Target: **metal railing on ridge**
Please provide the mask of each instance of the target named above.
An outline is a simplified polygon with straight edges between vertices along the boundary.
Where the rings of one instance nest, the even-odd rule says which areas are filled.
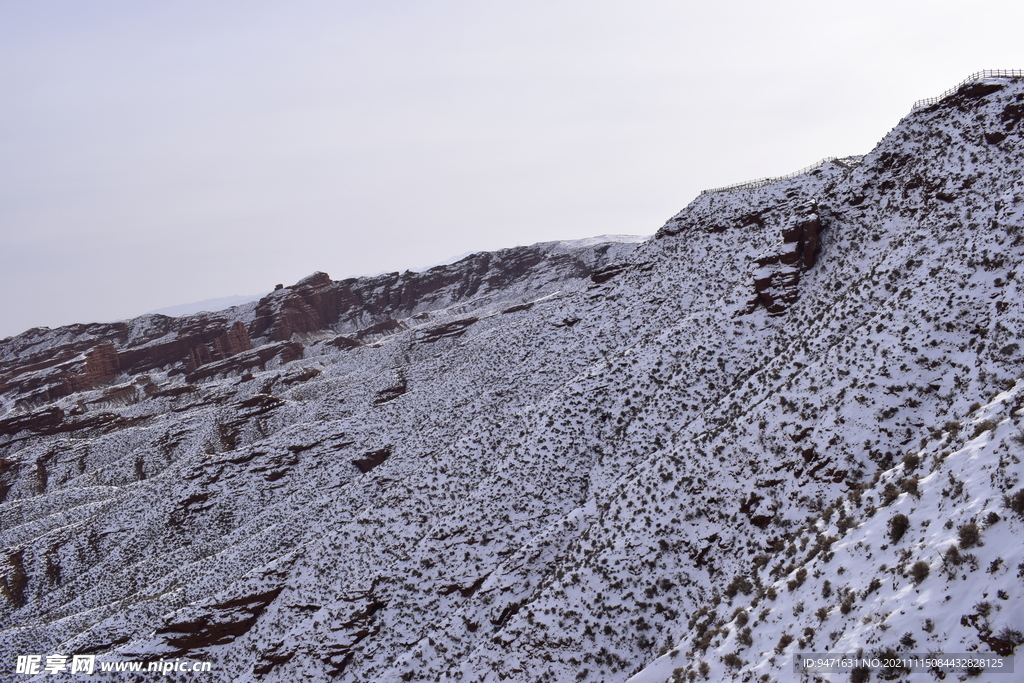
[[[711,189],[701,190],[701,195],[737,190],[758,188],[796,177],[819,167],[831,161],[837,161],[838,157],[826,157],[816,163],[784,176],[764,178]],[[973,73],[960,83],[939,96],[916,101],[910,111],[936,103],[958,91],[962,87],[979,79],[992,77],[999,78],[1015,78],[1024,77],[1024,70],[984,70]]]
[[[918,100],[912,106],[911,111],[934,104],[957,92],[962,87],[979,79],[991,77],[1004,78],[1009,78],[1024,77],[1024,70],[984,70],[973,73],[960,83],[945,92],[940,96]]]
[[[708,194],[729,191],[744,189],[753,189],[762,187],[799,176],[832,161],[837,161],[838,157],[827,157],[815,163],[792,173],[782,176],[764,178],[711,189],[702,190],[700,194]]]

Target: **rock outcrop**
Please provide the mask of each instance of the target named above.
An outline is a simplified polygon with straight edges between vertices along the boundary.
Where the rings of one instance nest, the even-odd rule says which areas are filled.
[[[279,341],[324,330],[359,332],[364,336],[401,328],[398,321],[420,312],[509,290],[517,285],[527,284],[535,288],[556,283],[582,280],[601,270],[619,254],[628,252],[620,242],[598,243],[575,248],[561,247],[562,243],[549,243],[472,255],[452,264],[434,267],[422,273],[391,273],[374,277],[332,281],[326,273],[318,272],[289,287],[279,289],[263,298],[257,306],[254,319],[249,325],[250,337]]]
[[[820,247],[821,222],[815,205],[811,204],[799,208],[788,226],[780,232],[781,244],[774,245],[753,261],[757,268],[753,275],[753,285],[754,295],[749,304],[747,312],[752,312],[756,306],[763,306],[770,315],[781,315],[796,301],[802,272],[811,268],[815,263]]]
[[[253,348],[245,325],[240,321],[236,321],[231,328],[219,336],[213,339],[211,347],[201,344],[193,348],[190,352],[188,367],[188,372],[193,372],[202,365],[216,361],[221,361]]]

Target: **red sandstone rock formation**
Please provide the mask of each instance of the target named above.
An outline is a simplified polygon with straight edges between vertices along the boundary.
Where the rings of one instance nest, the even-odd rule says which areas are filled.
[[[67,374],[64,379],[69,394],[94,388],[100,384],[113,380],[120,369],[117,351],[113,345],[108,343],[104,343],[96,346],[87,353],[83,370],[79,373]]]
[[[611,243],[577,250],[562,248],[553,243],[478,254],[422,272],[389,273],[380,276],[333,281],[326,273],[317,272],[291,286],[278,288],[260,301],[252,312],[204,313],[180,317],[148,315],[125,322],[71,325],[54,330],[40,327],[0,342],[0,393],[13,397],[16,405],[25,410],[110,382],[120,373],[130,376],[157,371],[197,378],[260,367],[273,357],[284,363],[302,356],[303,346],[292,338],[326,330],[340,333],[329,343],[340,348],[359,348],[363,339],[390,334],[407,326],[403,320],[419,311],[481,296],[531,277],[538,285],[574,278],[585,278],[607,266],[617,252]],[[291,342],[283,347],[274,342]]]
[[[252,349],[253,347],[244,324],[240,321],[236,321],[230,330],[213,339],[210,345],[212,349],[205,344],[200,344],[192,348],[189,353],[188,372],[193,372],[200,366],[216,361],[224,360],[239,353]]]

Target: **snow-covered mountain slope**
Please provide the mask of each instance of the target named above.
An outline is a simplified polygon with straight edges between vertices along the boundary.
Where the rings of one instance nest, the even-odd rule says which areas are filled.
[[[1024,606],[1019,598],[1024,568],[1024,548],[1021,544],[1024,493],[1017,489],[1024,438],[1019,421],[1024,398],[1020,382],[962,421],[952,421],[925,437],[919,446],[908,450],[897,467],[877,473],[867,489],[855,489],[815,512],[789,536],[781,554],[760,553],[751,559],[753,570],[727,586],[721,594],[689,617],[687,634],[666,654],[629,680],[633,683],[690,680],[698,678],[729,679],[735,674],[753,672],[752,680],[786,680],[794,677],[791,652],[886,654],[896,660],[910,653],[1010,654],[1023,642]],[[902,677],[896,667],[877,667],[894,679]],[[1013,674],[991,672],[993,680],[1010,680]],[[1015,497],[1002,493],[1016,489]]]
[[[17,653],[93,653],[106,660],[190,658],[214,663],[204,681],[537,681],[796,680],[791,657],[797,651],[990,651],[1009,648],[1024,626],[1019,571],[1024,514],[1021,463],[1024,200],[1022,137],[1024,79],[980,80],[905,118],[874,150],[765,187],[702,195],[647,241],[541,245],[475,256],[425,272],[337,282],[320,273],[244,307],[176,320],[151,315],[128,323],[31,331],[1,342],[0,525],[5,553],[0,639],[10,671]]]

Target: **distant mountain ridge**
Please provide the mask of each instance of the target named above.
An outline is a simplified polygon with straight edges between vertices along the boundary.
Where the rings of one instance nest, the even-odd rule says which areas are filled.
[[[203,311],[181,317],[150,314],[126,321],[34,329],[0,342],[0,406],[5,411],[49,402],[111,381],[119,373],[136,374],[160,368],[171,376],[196,371],[199,366],[219,360],[229,367],[228,358],[266,342],[279,342],[237,360],[233,366],[265,363],[268,357],[297,357],[302,345],[292,339],[296,335],[349,333],[357,341],[410,326],[404,320],[415,315],[420,322],[448,314],[445,309],[466,300],[476,306],[503,301],[520,302],[520,298],[577,288],[596,270],[637,246],[634,237],[610,236],[606,239],[550,242],[470,255],[455,263],[432,267],[420,274],[411,271],[335,281],[319,271],[290,287],[281,287],[252,303],[217,311]]]
[[[762,186],[700,195],[644,242],[549,243],[479,254],[429,270],[336,281],[320,272],[238,308],[177,318],[153,315],[124,322],[33,330],[0,342],[0,633],[6,653],[93,653],[105,661],[188,658],[213,663],[204,680],[237,681],[747,681],[804,680],[793,659],[798,652],[1008,654],[1024,643],[1024,354],[1024,78],[984,77],[907,116],[869,153]],[[844,671],[831,680],[895,680],[901,672]],[[1002,681],[991,669],[971,680]]]
[[[214,298],[196,302],[171,306],[150,311],[145,315],[163,315],[171,317],[178,317],[203,312],[216,312],[230,307],[242,305],[253,301],[257,301],[268,293],[266,292],[260,294],[244,296],[234,295],[226,297]]]

